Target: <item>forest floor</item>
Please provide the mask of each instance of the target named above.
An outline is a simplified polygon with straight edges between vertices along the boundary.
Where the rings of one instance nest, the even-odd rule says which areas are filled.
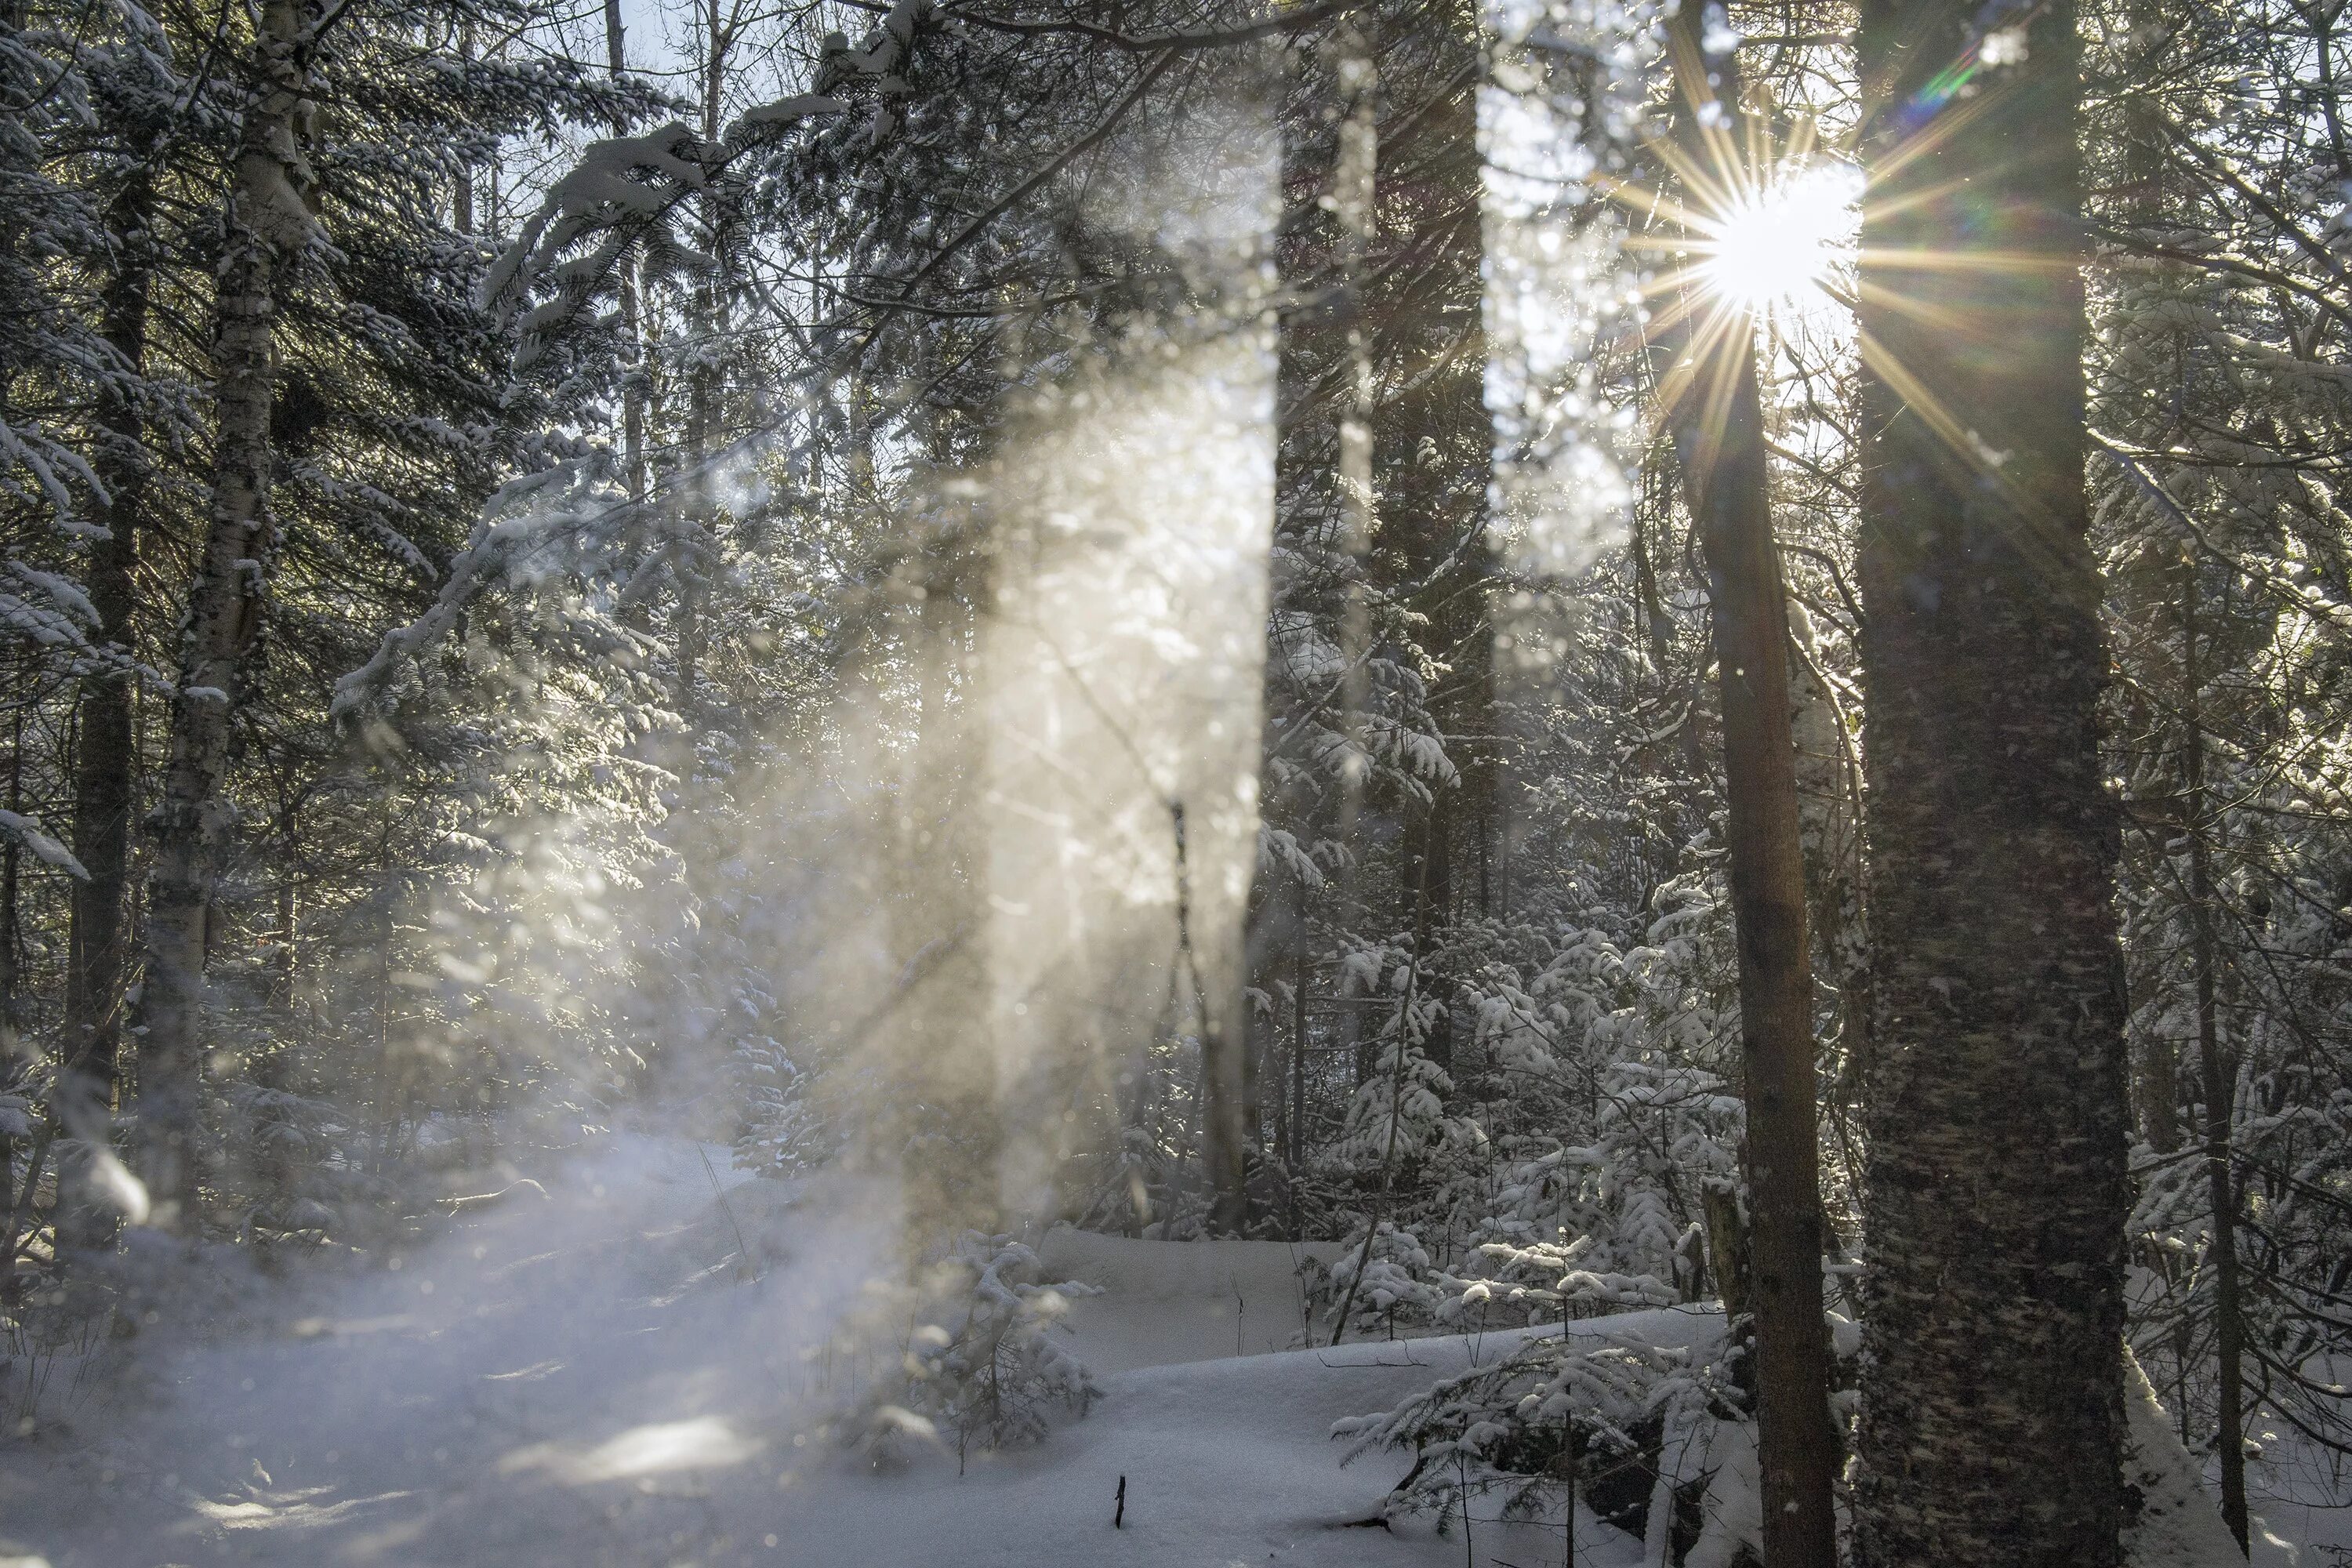
[[[1055,1230],[1039,1247],[1049,1273],[1105,1287],[1072,1308],[1073,1349],[1095,1373],[1104,1396],[1031,1448],[984,1458],[908,1443],[902,1465],[878,1473],[831,1436],[867,1374],[844,1331],[898,1269],[880,1206],[868,1187],[747,1181],[716,1150],[677,1139],[619,1135],[455,1212],[419,1247],[263,1278],[238,1254],[151,1266],[177,1299],[153,1304],[154,1326],[80,1361],[29,1369],[47,1381],[30,1427],[0,1441],[0,1568],[135,1568],[258,1563],[393,1568],[718,1568],[730,1564],[1212,1568],[1265,1563],[1284,1568],[1542,1568],[1564,1563],[1564,1521],[1503,1524],[1475,1510],[1469,1532],[1369,1524],[1408,1460],[1381,1453],[1342,1468],[1333,1421],[1384,1408],[1439,1377],[1509,1352],[1525,1331],[1290,1350],[1303,1321],[1297,1267],[1308,1249],[1265,1242],[1160,1244]],[[1579,1509],[1576,1568],[1636,1568],[1642,1547]],[[1581,1324],[1676,1343],[1704,1316],[1668,1310]],[[1120,1479],[1126,1479],[1125,1522],[1112,1524]]]
[[[858,1190],[746,1181],[693,1142],[623,1136],[490,1204],[463,1207],[428,1244],[339,1277],[210,1279],[234,1326],[198,1336],[159,1325],[104,1352],[87,1373],[52,1369],[37,1426],[0,1449],[0,1564],[84,1568],[246,1563],[653,1568],[783,1565],[1311,1565],[1559,1564],[1562,1528],[1475,1521],[1471,1535],[1365,1526],[1408,1460],[1377,1454],[1343,1468],[1329,1428],[1519,1342],[1516,1332],[1283,1351],[1301,1326],[1296,1254],[1284,1243],[1160,1244],[1055,1231],[1040,1248],[1051,1270],[1108,1287],[1074,1307],[1072,1347],[1095,1373],[1104,1396],[1033,1448],[982,1458],[911,1446],[901,1468],[877,1474],[824,1431],[862,1373],[826,1349],[872,1279],[896,1267]],[[1631,1568],[1639,1544],[1582,1513],[1575,1557],[1581,1568]],[[1119,1478],[1128,1481],[1124,1527],[1112,1526]]]

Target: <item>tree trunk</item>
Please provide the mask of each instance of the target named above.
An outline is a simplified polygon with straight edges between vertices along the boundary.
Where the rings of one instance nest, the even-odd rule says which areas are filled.
[[[1360,310],[1379,332],[1377,361],[1393,376],[1362,415],[1371,423],[1379,512],[1374,558],[1385,584],[1417,619],[1417,640],[1431,662],[1424,707],[1456,774],[1452,784],[1433,783],[1423,822],[1403,840],[1409,859],[1396,902],[1400,918],[1411,912],[1424,868],[1433,924],[1442,929],[1456,917],[1470,856],[1496,793],[1500,771],[1489,589],[1497,567],[1488,541],[1487,503],[1496,432],[1485,399],[1489,354],[1483,320],[1485,253],[1477,126],[1477,33],[1431,12],[1393,49],[1412,68],[1413,93],[1435,92],[1393,112],[1378,149],[1379,259]],[[1456,1072],[1455,1006],[1438,1013],[1425,1045],[1432,1061],[1454,1075],[1456,1094],[1475,1096],[1475,1062]],[[1433,971],[1423,980],[1432,994],[1452,997],[1457,977]]]
[[[133,654],[136,580],[148,499],[143,422],[134,397],[127,390],[108,392],[100,416],[107,435],[97,461],[108,498],[103,517],[108,535],[92,549],[88,595],[97,615],[94,641],[121,651],[125,668],[94,670],[84,678],[79,698],[74,776],[73,851],[89,876],[72,886],[59,1099],[78,1140],[100,1138],[116,1104],[129,937],[126,909],[139,764],[131,720],[136,679],[127,667]],[[143,168],[133,174],[111,205],[108,223],[120,259],[101,298],[102,331],[132,374],[143,369],[152,273],[147,244],[154,192]],[[58,1236],[63,1244],[95,1248],[113,1239],[112,1215],[88,1192],[86,1160],[70,1156],[59,1165]]]
[[[676,638],[678,710],[687,726],[681,772],[691,773],[699,730],[697,687],[706,634],[703,623],[709,573],[715,558],[716,504],[711,468],[719,435],[720,356],[727,306],[726,269],[732,216],[729,192],[714,182],[700,190],[701,244],[709,248],[708,263],[698,267],[690,295],[690,331],[683,457],[685,489],[670,556],[677,588]],[[713,5],[704,19],[707,47],[701,80],[701,130],[706,144],[719,141],[732,38]]]
[[[1289,1138],[1287,1158],[1295,1184],[1297,1173],[1303,1169],[1306,1145],[1306,1091],[1310,1036],[1308,1018],[1308,993],[1309,890],[1303,878],[1294,881],[1296,901],[1292,962],[1292,994]],[[1294,1196],[1294,1226],[1296,1222],[1296,1202]]]
[[[1286,1086],[1296,1064],[1296,1041],[1287,1056],[1277,1053],[1276,1042],[1291,1030],[1276,1006],[1286,978],[1295,973],[1302,958],[1305,937],[1302,900],[1293,893],[1296,875],[1260,868],[1247,917],[1244,948],[1248,989],[1242,1001],[1248,1026],[1252,1075],[1244,1120],[1253,1143],[1264,1120],[1268,1079],[1272,1086],[1272,1152],[1297,1174],[1291,1153],[1297,1139],[1291,1095]],[[1245,1215],[1245,1205],[1236,1205],[1233,1215],[1237,1232]],[[1263,1009],[1249,998],[1249,991],[1266,998]]]
[[[1176,876],[1178,938],[1192,989],[1200,1032],[1202,1060],[1203,1158],[1211,1193],[1208,1226],[1213,1234],[1237,1236],[1245,1233],[1248,1212],[1247,1177],[1250,1152],[1257,1140],[1259,1114],[1254,1058],[1255,1035],[1245,1001],[1240,1009],[1217,1005],[1224,999],[1210,997],[1202,970],[1201,932],[1195,929],[1191,906],[1191,877],[1185,809],[1180,801],[1171,808]]]
[[[19,1015],[17,994],[21,984],[22,932],[20,907],[21,879],[20,843],[12,836],[0,852],[0,1041],[13,1055]],[[7,791],[7,809],[13,814],[21,814],[23,805],[23,715],[21,707],[13,721]]]
[[[471,168],[460,163],[455,173],[452,182],[452,226],[459,236],[472,236],[476,231],[477,218],[475,209],[473,178]],[[457,47],[457,58],[462,62],[471,62],[474,58],[475,43],[473,23],[469,20],[459,23]]]
[[[1371,772],[1370,756],[1370,555],[1378,513],[1373,468],[1373,420],[1377,401],[1370,327],[1363,318],[1363,285],[1377,223],[1375,205],[1379,141],[1377,68],[1370,41],[1353,18],[1343,18],[1329,37],[1340,120],[1328,195],[1338,226],[1336,309],[1345,331],[1346,375],[1338,402],[1336,476],[1341,550],[1349,572],[1340,626],[1342,727],[1349,742],[1343,767],[1335,837],[1353,852]],[[1360,914],[1360,889],[1353,853],[1342,876],[1340,920],[1351,923]]]
[[[2075,6],[2067,0],[1992,13],[1974,0],[1864,0],[1858,39],[1864,80],[1883,85],[1864,149],[1874,184],[1864,209],[1860,317],[1865,347],[1863,585],[1869,861],[1877,1023],[1870,1076],[1862,1407],[1853,1494],[1855,1562],[1863,1568],[2111,1568],[2120,1561],[2124,1224],[2127,1119],[2121,966],[2113,907],[2117,812],[2102,782],[2095,710],[2105,676],[2096,568],[2084,542],[2082,237]],[[1989,45],[1979,16],[2006,29]]]
[[[2214,895],[2204,770],[2198,563],[2192,557],[2183,576],[2182,599],[2184,736],[2182,744],[2184,830],[2189,841],[2193,979],[2204,1116],[2204,1143],[2212,1225],[2207,1260],[2214,1277],[2217,1402],[2215,1440],[2224,1518],[2242,1553],[2248,1545],[2243,1421],[2242,1321],[2232,1160],[2234,1073],[2219,1039],[2216,990],[2217,952],[2212,913]]]
[[[1720,686],[1726,774],[1730,888],[1736,926],[1747,1117],[1743,1155],[1751,1220],[1748,1242],[1764,1555],[1768,1568],[1836,1568],[1832,1481],[1842,1458],[1829,1415],[1829,1372],[1822,1279],[1823,1224],[1819,1187],[1811,973],[1792,717],[1786,588],[1773,532],[1752,320],[1743,307],[1715,300],[1705,329],[1686,314],[1669,340],[1682,359],[1661,381],[1684,391],[1668,410],[1688,506],[1706,557]],[[1705,49],[1696,5],[1685,5],[1668,26],[1679,91],[1678,143],[1694,169],[1727,174],[1741,157],[1728,130],[1707,131],[1706,111],[1721,98],[1738,104],[1737,60]]]
[[[1329,797],[1330,837],[1356,851],[1333,879],[1337,923],[1346,926],[1361,909],[1359,837],[1370,776],[1369,741],[1370,614],[1367,570],[1376,517],[1373,481],[1373,375],[1370,334],[1360,320],[1360,289],[1373,235],[1377,153],[1377,77],[1370,44],[1354,19],[1343,17],[1317,47],[1329,74],[1313,84],[1339,121],[1329,163],[1294,145],[1286,148],[1284,188],[1331,212],[1334,223],[1333,262],[1327,275],[1318,256],[1284,279],[1299,291],[1283,322],[1277,405],[1294,424],[1277,435],[1277,466],[1293,461],[1294,444],[1314,455],[1304,488],[1319,492],[1328,477],[1341,581],[1338,637],[1342,670],[1334,690],[1312,700],[1338,702],[1339,729],[1348,741]],[[1203,1034],[1203,1141],[1212,1192],[1211,1228],[1238,1234],[1245,1213],[1246,1142],[1256,1136],[1256,1089],[1244,1061],[1247,1048],[1220,1030]],[[1334,329],[1339,340],[1339,391],[1326,403],[1317,396],[1320,372],[1303,342]],[[1252,900],[1250,942],[1265,948],[1261,924],[1281,919],[1275,893]],[[1331,418],[1329,447],[1319,440],[1324,409]],[[1319,815],[1319,803],[1300,801],[1306,817]],[[1277,499],[1286,493],[1278,471]]]
[[[2126,180],[2123,195],[2126,216],[2133,224],[2153,231],[2166,221],[2165,174],[2170,154],[2161,102],[2153,91],[2143,91],[2129,98],[2124,114]],[[2166,1028],[2147,1028],[2138,1048],[2139,1079],[2137,1084],[2140,1125],[2150,1148],[2160,1155],[2177,1152],[2182,1141],[2179,1076],[2179,1046]],[[2135,444],[2161,450],[2181,438],[2177,408],[2140,427],[2119,432]],[[2156,0],[2136,0],[2127,12],[2134,42],[2168,38]],[[2136,66],[2146,70],[2162,64],[2153,57],[2167,47],[2165,43],[2145,43]]]
[[[643,502],[646,492],[646,430],[648,376],[642,328],[638,270],[634,255],[624,256],[617,264],[619,307],[625,353],[623,393],[624,478],[632,501]],[[617,84],[625,75],[625,29],[621,0],[604,0],[604,14],[608,75]],[[626,119],[615,114],[613,128],[615,136],[626,134]]]
[[[234,833],[236,806],[224,795],[234,713],[242,700],[276,537],[268,512],[274,396],[274,300],[279,263],[308,245],[315,226],[303,198],[311,176],[298,143],[308,118],[311,6],[295,0],[268,0],[261,14],[255,82],[226,205],[215,309],[215,465],[209,521],[183,623],[180,680],[173,700],[168,763],[157,826],[142,1014],[140,1119],[142,1172],[163,1220],[186,1217],[196,1186],[206,931],[222,855]]]

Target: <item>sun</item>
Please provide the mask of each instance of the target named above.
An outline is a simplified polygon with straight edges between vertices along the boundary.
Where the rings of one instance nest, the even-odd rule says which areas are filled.
[[[1706,291],[1729,303],[1756,312],[1805,307],[1819,301],[1839,262],[1851,253],[1859,222],[1860,170],[1841,160],[1824,158],[1781,165],[1764,181],[1734,192],[1717,213],[1693,216],[1699,234],[1697,278]]]

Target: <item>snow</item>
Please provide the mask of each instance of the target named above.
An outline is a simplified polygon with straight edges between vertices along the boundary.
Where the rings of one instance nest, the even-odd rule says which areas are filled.
[[[89,872],[65,845],[46,831],[33,819],[12,811],[0,810],[0,834],[17,842],[46,864],[65,870],[79,880],[89,881]]]
[[[1310,1261],[1331,1262],[1342,1250],[1337,1244],[1228,1240],[1171,1244],[1082,1232],[1066,1226],[1049,1231],[1038,1248],[1046,1273],[1104,1287],[1106,1295],[1073,1301],[1066,1320],[1077,1335],[1079,1354],[1097,1375],[1145,1367],[1267,1354],[1297,1344],[1304,1323],[1305,1295],[1299,1269]]]
[[[87,626],[97,626],[101,619],[92,603],[77,584],[64,576],[37,569],[20,561],[11,559],[5,565],[8,572],[48,596]]]
[[[839,1178],[782,1184],[727,1170],[722,1152],[677,1139],[608,1134],[573,1161],[488,1177],[443,1205],[449,1217],[425,1244],[380,1251],[347,1271],[315,1263],[264,1277],[242,1253],[175,1261],[173,1243],[135,1232],[130,1256],[170,1282],[172,1317],[48,1381],[69,1388],[0,1464],[0,1565],[101,1568],[237,1564],[672,1568],[737,1564],[1322,1565],[1370,1568],[1561,1561],[1560,1521],[1502,1524],[1474,1504],[1470,1543],[1414,1519],[1372,1523],[1409,1458],[1381,1452],[1342,1468],[1334,1423],[1391,1406],[1433,1382],[1509,1354],[1536,1329],[1294,1350],[1302,1325],[1299,1264],[1336,1249],[1276,1242],[1160,1243],[1055,1228],[1036,1243],[1045,1273],[1104,1288],[1070,1304],[1071,1345],[1104,1390],[1086,1417],[1063,1419],[1037,1448],[967,1458],[917,1443],[904,1469],[871,1472],[830,1432],[864,1374],[898,1352],[895,1343],[861,1351],[837,1331],[898,1263],[887,1191]],[[2134,1368],[2134,1479],[2149,1503],[2132,1546],[2137,1568],[2212,1568],[2236,1558],[2190,1460]],[[1575,1554],[1580,1568],[1634,1568],[1643,1547],[1579,1509]],[[1573,1331],[1683,1343],[1690,1315],[1656,1310],[1581,1321]],[[1730,1561],[1728,1531],[1694,1560]],[[1124,1527],[1110,1522],[1121,1479],[1127,1485]],[[213,1319],[209,1332],[172,1326],[184,1315]]]
[[[2127,1484],[2139,1489],[2141,1502],[2138,1514],[2126,1532],[2126,1552],[2134,1568],[2229,1568],[2245,1563],[2211,1497],[2143,1371],[2126,1352],[2125,1400],[2129,1448],[2126,1471]]]
[[[840,98],[824,95],[803,94],[789,97],[771,103],[747,108],[736,118],[736,126],[748,128],[788,125],[808,118],[834,115],[845,112],[849,105]]]
[[[742,1179],[709,1151],[679,1140],[614,1135],[569,1165],[483,1182],[428,1245],[370,1258],[363,1273],[305,1284],[299,1268],[269,1282],[233,1263],[206,1287],[237,1307],[247,1325],[206,1336],[158,1324],[126,1343],[0,1466],[0,1563],[26,1554],[58,1568],[153,1568],[154,1564],[623,1565],[900,1563],[1413,1565],[1463,1562],[1461,1537],[1364,1526],[1407,1463],[1397,1455],[1340,1466],[1330,1426],[1517,1343],[1517,1333],[1275,1352],[1298,1327],[1290,1248],[1279,1243],[1161,1244],[1054,1231],[1040,1248],[1049,1266],[1108,1287],[1107,1296],[1074,1302],[1075,1351],[1093,1361],[1105,1396],[1036,1448],[992,1458],[919,1451],[901,1472],[871,1474],[818,1431],[856,1371],[833,1359],[827,1337],[871,1279],[896,1268],[885,1194],[845,1182],[803,1186]],[[1506,1526],[1473,1519],[1479,1561],[1558,1562],[1559,1526]],[[1587,1516],[1579,1521],[1580,1563],[1630,1565],[1637,1546]],[[1120,1477],[1128,1480],[1125,1528],[1111,1528]],[[142,1232],[134,1257],[170,1247]]]
[[[2250,1553],[2241,1555],[2218,1509],[2218,1468],[2208,1454],[2193,1458],[2181,1444],[2175,1423],[2137,1363],[2126,1354],[2125,1396],[2129,1447],[2125,1479],[2142,1497],[2140,1515],[2126,1532],[2126,1559],[2133,1568],[2236,1568],[2251,1560],[2255,1568],[2282,1568],[2338,1561],[2352,1555],[2352,1524],[2339,1510],[2308,1504],[2298,1498],[2327,1495],[2322,1479],[2331,1474],[2328,1462],[2268,1427],[2259,1407],[2252,1413],[2252,1431],[2260,1439],[2263,1457],[2249,1464]]]

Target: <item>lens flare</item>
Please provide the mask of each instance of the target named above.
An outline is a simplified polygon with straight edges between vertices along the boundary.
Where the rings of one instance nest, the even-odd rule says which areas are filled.
[[[1699,274],[1707,289],[1728,301],[1758,311],[1816,300],[1840,258],[1850,252],[1859,222],[1860,171],[1846,163],[1825,159],[1781,170],[1767,183],[1740,192],[1719,214],[1699,221],[1706,237]]]

